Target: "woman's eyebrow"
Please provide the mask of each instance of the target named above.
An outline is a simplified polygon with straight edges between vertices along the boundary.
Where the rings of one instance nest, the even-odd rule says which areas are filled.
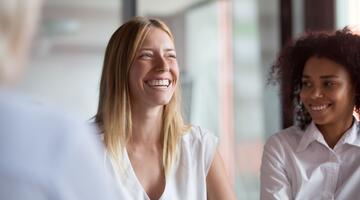
[[[322,79],[328,79],[337,78],[340,76],[336,75],[323,75],[319,77]],[[306,75],[302,75],[302,78],[305,79],[310,79],[311,77],[310,76],[305,74]]]
[[[310,79],[310,76],[305,74],[303,74],[302,77],[304,79]]]
[[[152,51],[154,49],[148,48],[144,47],[146,48],[141,48],[138,50],[143,51]]]
[[[328,79],[337,78],[340,76],[334,75],[324,75],[319,77],[322,79]]]
[[[156,50],[154,48],[144,47],[142,48],[140,48],[139,51],[151,51]],[[177,51],[173,48],[167,48],[163,50],[167,52],[172,51]]]

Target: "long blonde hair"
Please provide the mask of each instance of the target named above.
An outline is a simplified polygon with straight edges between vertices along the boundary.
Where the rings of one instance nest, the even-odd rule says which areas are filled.
[[[108,153],[113,164],[116,169],[121,169],[122,155],[124,149],[132,136],[132,128],[131,107],[129,85],[129,71],[134,61],[137,52],[141,46],[150,28],[155,27],[160,29],[167,33],[173,41],[173,36],[168,28],[162,21],[155,19],[149,19],[141,17],[136,17],[124,24],[114,32],[110,39],[106,49],[100,85],[100,90],[98,110],[95,116],[95,121],[104,135],[104,142]],[[176,155],[178,145],[180,136],[189,129],[189,126],[184,124],[180,111],[180,90],[178,85],[169,103],[164,106],[162,131],[163,139],[163,165],[166,175],[169,170]]]

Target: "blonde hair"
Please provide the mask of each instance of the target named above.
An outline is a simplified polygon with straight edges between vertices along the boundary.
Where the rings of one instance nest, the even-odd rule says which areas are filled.
[[[95,116],[95,121],[104,135],[104,142],[110,158],[115,168],[121,169],[122,154],[124,149],[132,136],[132,130],[131,109],[129,85],[129,70],[133,63],[137,52],[141,46],[150,28],[155,27],[164,31],[173,39],[170,29],[161,21],[156,19],[149,19],[141,17],[135,17],[117,29],[111,37],[107,46],[104,59],[103,68],[100,84],[100,90],[98,110]],[[184,124],[180,110],[180,90],[178,85],[168,105],[164,105],[162,135],[163,133],[163,165],[166,175],[169,170],[173,161],[175,158],[180,136],[189,129],[189,126]]]

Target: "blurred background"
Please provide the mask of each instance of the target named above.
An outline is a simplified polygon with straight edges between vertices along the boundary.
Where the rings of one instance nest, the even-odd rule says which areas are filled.
[[[33,45],[31,58],[25,81],[21,85],[22,90],[33,97],[40,103],[49,101],[64,109],[73,111],[85,121],[90,119],[96,113],[103,56],[107,42],[114,30],[125,21],[135,15],[154,17],[164,20],[171,28],[175,36],[178,60],[181,72],[184,112],[186,120],[209,130],[219,136],[222,155],[239,199],[259,199],[259,171],[263,144],[270,135],[292,123],[292,117],[283,112],[286,103],[282,103],[278,87],[267,85],[267,73],[279,50],[290,38],[298,36],[308,30],[333,30],[349,25],[360,23],[360,0],[183,0],[179,1],[155,0],[45,0],[42,19],[39,25],[40,30]]]

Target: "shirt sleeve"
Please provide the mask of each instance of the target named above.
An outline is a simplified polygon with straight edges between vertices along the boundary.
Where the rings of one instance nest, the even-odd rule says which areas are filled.
[[[205,174],[207,175],[213,160],[218,144],[218,138],[213,134],[206,130],[200,130],[202,135],[202,145],[204,157],[205,170]]]
[[[261,169],[261,176],[260,174],[261,182],[261,187],[260,200],[283,200],[292,199],[291,189],[289,179],[288,179],[284,165],[284,151],[281,144],[276,134],[269,139],[265,145],[262,158]]]

